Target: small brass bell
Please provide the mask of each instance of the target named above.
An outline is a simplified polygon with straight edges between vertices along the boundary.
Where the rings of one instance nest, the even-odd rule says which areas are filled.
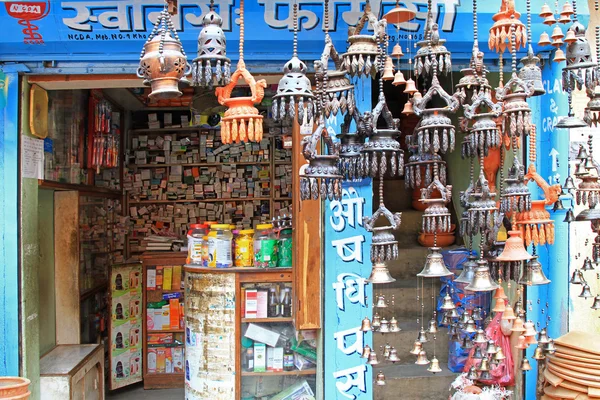
[[[550,38],[547,32],[544,31],[540,36],[540,38],[538,42],[538,45],[543,47],[544,46],[549,46],[551,43]]]
[[[386,57],[385,65],[384,67],[382,79],[385,81],[394,79],[394,66],[392,58],[388,57]]]
[[[451,295],[450,297],[449,293],[445,293],[447,294],[444,296],[442,305],[440,308],[443,310],[452,310],[456,308],[456,306],[452,300]]]
[[[547,353],[552,355],[553,354],[556,352],[556,348],[554,344],[554,340],[552,339],[551,338],[549,342],[546,346],[545,350]]]
[[[504,312],[506,307],[505,304],[506,301],[504,299],[500,298],[495,300],[497,301],[496,302],[494,308],[491,310],[494,312]]]
[[[378,302],[377,300],[376,307],[379,308],[387,308],[388,306],[385,300],[385,299],[384,295],[382,295],[378,297]]]
[[[421,342],[418,340],[414,342],[413,347],[409,353],[418,356],[420,352],[422,349],[422,342]]]
[[[371,274],[367,280],[370,283],[377,284],[390,283],[396,280],[391,276],[387,267],[384,263],[375,263],[375,265],[373,266]]]
[[[557,22],[554,16],[555,15],[550,15],[544,19],[543,24],[550,26],[554,25]]]
[[[482,308],[478,307],[476,308],[475,308],[472,315],[472,319],[475,321],[479,321],[483,320],[483,318],[481,314],[481,309]]]
[[[479,377],[479,381],[487,381],[492,379],[492,377],[489,371],[482,371]]]
[[[585,258],[583,266],[581,269],[583,271],[587,271],[594,270],[591,259],[588,257]]]
[[[578,188],[575,185],[574,180],[572,176],[568,176],[565,180],[565,183],[563,187],[564,190],[574,190]]]
[[[575,217],[572,209],[569,209],[566,214],[564,219],[563,222],[570,223],[575,221]]]
[[[552,32],[551,37],[553,40],[562,39],[565,37],[560,27],[559,26],[555,26]]]
[[[418,91],[417,90],[415,83],[415,81],[410,78],[406,81],[406,87],[403,92],[404,93],[411,95]]]
[[[498,289],[495,290],[493,299],[508,299],[502,286],[499,286]]]
[[[507,321],[511,321],[516,319],[512,306],[511,307],[510,303],[507,303],[501,319]]]
[[[574,32],[570,29],[569,29],[564,39],[563,39],[565,43],[569,44],[574,43],[578,40],[577,39]]]
[[[390,331],[389,323],[387,319],[385,318],[384,317],[381,321],[381,323],[378,331],[381,333],[389,333]]]
[[[426,352],[423,350],[421,350],[415,363],[417,365],[428,365],[430,362],[427,358]]]
[[[392,51],[391,56],[398,58],[403,56],[404,55],[401,47],[398,43],[396,43],[393,48]]]
[[[553,206],[553,212],[561,211],[565,210],[564,206],[561,200],[560,199],[556,201]]]
[[[522,335],[521,334],[518,338],[518,342],[516,346],[515,344],[515,348],[523,350],[524,349],[528,348],[528,344],[526,342],[526,337]]]
[[[544,350],[543,349],[540,344],[535,348],[534,355],[531,357],[536,360],[541,360],[545,358]]]
[[[489,340],[487,345],[486,352],[488,354],[496,354],[497,350],[496,346],[493,340]]]
[[[414,114],[414,111],[412,103],[409,101],[408,100],[405,104],[403,109],[401,113],[405,115],[409,115]]]
[[[520,369],[523,371],[527,371],[531,370],[531,366],[527,358],[525,357],[521,360]]]
[[[466,350],[473,348],[474,345],[473,344],[471,340],[468,336],[468,335],[464,337],[462,342],[461,347],[462,348]]]
[[[429,321],[429,328],[427,332],[427,333],[432,334],[436,334],[438,331],[437,327],[437,323],[435,319],[433,319]]]
[[[377,358],[377,354],[375,351],[371,351],[369,354],[369,358],[367,363],[370,365],[375,365],[379,364],[379,362]]]
[[[589,286],[586,282],[583,286],[583,288],[581,294],[578,296],[586,299],[594,296],[592,294]]]
[[[482,359],[483,357],[483,355],[480,347],[478,346],[476,346],[473,355],[474,360],[475,359]]]
[[[392,347],[392,348],[389,355],[388,360],[389,361],[393,363],[401,361],[397,354],[397,350],[396,349]]]
[[[541,8],[540,12],[538,15],[543,18],[545,18],[551,15],[553,15],[553,13],[550,7],[546,2]]]
[[[451,324],[452,322],[449,316],[445,313],[443,316],[441,323],[442,326],[447,326]]]
[[[538,336],[538,343],[544,345],[548,344],[550,341],[550,340],[547,334],[547,330],[546,328],[542,328],[539,333]]]
[[[456,309],[457,308],[450,310],[446,312],[446,314],[449,318],[453,319],[457,319],[460,318],[460,315]]]
[[[478,369],[481,372],[489,371],[489,361],[487,357],[484,357],[482,360],[480,365]]]
[[[373,319],[371,323],[373,330],[378,330],[381,325],[381,318],[377,312],[373,317]]]
[[[383,356],[386,361],[388,359],[392,348],[390,344],[388,343],[386,343],[385,347],[384,345]]]
[[[426,332],[422,329],[421,329],[418,335],[417,341],[421,342],[422,343],[427,343],[428,341],[426,334]]]
[[[460,323],[463,325],[466,325],[469,321],[471,318],[469,311],[470,310],[465,310],[461,315],[460,319]]]
[[[468,260],[462,264],[462,269],[460,275],[453,281],[461,283],[470,284],[473,279],[477,265],[476,260],[478,259],[474,256],[469,254]]]
[[[566,1],[560,14],[561,15],[570,16],[574,14],[574,11],[572,6],[570,2],[568,1]]]
[[[371,348],[369,345],[365,345],[362,352],[361,356],[362,357],[360,358],[369,359],[370,354],[371,352]]]
[[[368,332],[373,330],[372,325],[371,327],[371,322],[368,317],[366,317],[362,320],[361,329],[359,329],[363,332]]]
[[[469,370],[468,374],[467,374],[466,378],[470,380],[477,380],[479,377],[477,370],[475,366],[472,366]]]
[[[458,342],[460,341],[460,337],[457,330],[453,330],[455,331],[452,331],[450,336],[449,339],[450,342]]]
[[[596,309],[600,309],[600,295],[596,295],[598,296],[595,296],[593,304],[591,307],[591,309],[598,310]]]
[[[477,332],[477,330],[475,322],[473,319],[469,319],[464,330],[467,333],[473,333]]]
[[[506,356],[505,356],[501,347],[499,347],[498,346],[497,351],[494,355],[493,359],[498,362],[500,362],[506,359]]]
[[[406,84],[406,81],[401,71],[397,71],[394,77],[394,79],[392,83],[392,85],[397,86]]]
[[[431,361],[431,363],[427,370],[427,371],[432,373],[434,374],[442,371],[442,369],[440,367],[439,361],[435,356]]]
[[[377,375],[376,378],[376,385],[379,386],[385,386],[386,384],[385,380],[385,376],[381,370]]]
[[[525,332],[524,323],[522,318],[519,317],[514,320],[513,326],[511,329],[512,332],[518,332],[520,333]]]
[[[575,269],[569,282],[569,283],[574,284],[584,284],[582,283],[586,280],[582,279],[583,275],[581,271],[579,269]]]
[[[390,320],[390,326],[389,328],[390,332],[396,333],[401,331],[401,328],[399,327],[398,320],[394,317],[393,316]]]
[[[488,342],[484,331],[482,330],[484,329],[479,329],[474,339],[473,340],[474,343],[479,344],[483,344]]]
[[[522,312],[523,314],[525,313],[521,300],[519,300],[515,303],[514,310],[515,315],[520,316],[521,316]]]
[[[588,170],[595,168],[594,161],[593,157],[588,157],[585,162],[585,168]]]
[[[555,62],[562,62],[566,60],[565,54],[564,53],[562,49],[558,48],[555,53],[553,60]],[[562,43],[559,43],[558,46],[562,45]],[[554,41],[553,43],[553,47],[555,45]]]
[[[436,247],[429,248],[430,253],[427,255],[424,267],[417,275],[418,277],[433,278],[450,276],[454,275],[447,267],[440,252],[442,248]]]

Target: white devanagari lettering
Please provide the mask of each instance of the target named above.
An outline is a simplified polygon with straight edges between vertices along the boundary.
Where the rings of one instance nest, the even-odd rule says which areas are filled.
[[[367,284],[366,279],[355,274],[349,273],[343,273],[338,275],[338,281],[331,284],[336,292],[336,301],[338,308],[343,311],[345,310],[345,306],[344,295],[353,304],[359,303],[361,306],[366,307],[365,292],[365,287]]]
[[[352,388],[357,387],[361,392],[366,393],[366,377],[367,369],[366,365],[360,365],[358,366],[339,371],[334,372],[333,375],[336,380],[336,387],[342,396],[350,399],[354,399],[358,396],[348,393]],[[340,378],[346,378],[346,382],[339,381]]]
[[[365,241],[364,235],[357,235],[352,237],[341,239],[331,241],[332,246],[336,248],[338,256],[345,262],[358,261],[356,262],[362,263],[362,245]]]

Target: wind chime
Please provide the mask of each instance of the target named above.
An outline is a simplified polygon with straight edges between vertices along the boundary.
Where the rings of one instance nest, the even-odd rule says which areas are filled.
[[[539,65],[540,59],[534,55],[532,46],[531,25],[531,0],[526,0],[527,12],[527,35],[528,47],[527,56],[521,59],[522,67],[519,72],[519,78],[526,82],[527,84],[531,83],[533,86],[533,91],[532,96],[538,96],[546,93],[542,81],[542,73]]]
[[[595,87],[592,89],[586,88],[586,92],[590,100],[588,102],[584,110],[584,121],[591,127],[598,127],[600,124],[600,26],[596,25],[595,30],[596,54],[597,72],[597,81]],[[595,0],[595,10],[597,14],[599,11],[599,1]]]
[[[377,40],[382,37],[385,32],[378,31],[383,27],[372,12],[370,2],[367,0],[364,9],[363,14],[354,28],[349,26],[349,35],[348,40],[349,46],[346,53],[341,56],[342,60],[341,67],[352,77],[356,76],[361,77],[362,75],[375,77],[380,68],[383,69],[382,64],[378,58],[380,57]],[[373,35],[364,34],[360,34],[366,24],[370,24],[374,29]]]
[[[225,87],[218,87],[215,91],[219,103],[227,108],[222,119],[221,130],[221,140],[223,144],[227,144],[243,142],[261,142],[263,135],[263,117],[254,106],[262,101],[267,84],[265,79],[257,81],[246,68],[244,60],[244,35],[245,31],[244,16],[244,0],[240,0],[240,26],[239,59],[235,72],[232,74],[230,82]],[[251,92],[251,96],[247,97],[231,97],[232,93],[240,78],[243,78],[250,88]]]
[[[306,64],[299,59],[297,51],[298,43],[297,35],[298,31],[298,6],[296,2],[293,5],[293,53],[292,57],[284,66],[284,75],[279,82],[277,93],[273,96],[272,113],[274,120],[293,119],[297,116],[298,123],[302,125],[308,123],[313,120],[314,115],[314,96],[312,92],[311,83],[308,77],[306,76],[307,68]]]
[[[151,87],[150,98],[159,99],[169,99],[179,97],[183,94],[179,88],[180,84],[186,80],[185,76],[189,75],[191,71],[185,52],[172,22],[170,13],[166,10],[169,2],[165,1],[164,9],[160,12],[152,31],[143,47],[140,57],[140,63],[137,72],[137,76],[144,79],[144,84]]]
[[[210,0],[210,11],[203,17],[202,22],[203,26],[198,37],[198,53],[192,64],[192,85],[212,88],[213,85],[222,86],[229,84],[231,77],[231,63],[230,59],[226,57],[226,39],[224,31],[222,29],[222,19],[214,10],[214,0]]]

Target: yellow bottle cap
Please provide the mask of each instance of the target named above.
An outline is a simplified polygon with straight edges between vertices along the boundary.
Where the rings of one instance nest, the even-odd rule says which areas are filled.
[[[265,230],[272,229],[273,225],[271,224],[258,224],[256,227],[256,229],[261,230]]]
[[[229,230],[231,226],[230,224],[213,224],[212,226],[211,224],[211,229],[214,230]]]
[[[244,235],[254,234],[254,229],[247,229],[245,230],[241,230],[239,233],[239,234]]]

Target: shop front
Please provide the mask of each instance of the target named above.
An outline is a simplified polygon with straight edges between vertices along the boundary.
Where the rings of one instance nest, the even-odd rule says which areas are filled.
[[[4,2],[0,11],[7,30],[0,54],[0,174],[2,180],[0,224],[3,238],[0,254],[4,279],[0,283],[1,375],[30,378],[31,398],[68,398],[47,390],[59,380],[56,370],[60,357],[79,351],[62,385],[106,397],[140,381],[146,389],[185,388],[187,398],[287,399],[302,394],[312,398],[389,398],[399,391],[409,398],[442,398],[457,375],[444,365],[450,352],[440,315],[439,334],[431,333],[428,357],[441,360],[441,374],[408,353],[438,304],[455,284],[415,276],[436,251],[417,244],[417,235],[435,250],[445,232],[468,250],[477,246],[482,235],[454,232],[467,208],[460,195],[478,175],[479,161],[461,157],[460,105],[451,105],[464,68],[473,67],[473,4],[457,1],[413,1],[401,3],[410,19],[383,25],[389,43],[374,39],[373,73],[361,64],[338,81],[350,86],[342,90],[324,88],[336,76],[311,61],[322,60],[341,68],[332,47],[346,60],[348,37],[363,16],[363,36],[382,39],[380,19],[396,7],[396,1],[370,2],[372,20],[360,1],[329,1],[327,14],[323,2],[247,1],[219,0],[169,2],[169,16],[193,70],[203,23],[212,6],[221,18],[231,75],[243,61],[248,72],[230,96],[250,96],[262,121],[260,138],[255,121],[236,122],[234,135],[215,90],[188,75],[191,85],[176,85],[181,96],[155,96],[140,74],[140,54],[165,6],[165,1],[66,2],[62,1]],[[555,53],[533,44],[540,57],[545,96],[527,98],[535,131],[519,139],[522,146],[508,153],[492,174],[500,186],[515,157],[535,167],[543,183],[531,184],[531,199],[544,198],[543,190],[570,175],[568,130],[555,127],[569,107],[560,79],[563,64],[551,62]],[[554,224],[554,246],[533,245],[552,286],[529,286],[524,293],[506,287],[510,300],[522,300],[529,319],[540,323],[553,338],[565,333],[569,328],[568,224],[562,222],[567,211],[549,212]],[[425,143],[409,142],[421,133],[434,78],[416,65],[433,34],[433,21],[449,57],[420,60],[437,64],[440,85],[449,95],[442,109],[456,109],[448,118],[457,133],[440,133],[436,146],[449,149],[433,153],[432,170],[417,163],[411,179],[411,159]],[[316,104],[315,117],[278,118],[289,111],[277,87],[294,50],[306,64],[312,101]],[[489,86],[495,88],[511,79],[511,53],[488,50],[488,34],[502,5],[479,2],[476,9],[479,47],[484,50]],[[432,219],[448,228],[420,226],[423,213],[412,208],[436,177],[442,182],[445,212]],[[376,147],[347,151],[344,140],[364,129],[390,133],[394,143],[382,156]],[[349,157],[343,174],[324,175],[310,168],[337,151]],[[534,398],[537,376],[534,371],[514,374],[511,389],[521,398]],[[533,43],[547,27],[537,15],[543,1],[531,2]],[[418,85],[414,92],[391,82],[398,70]],[[380,50],[391,54],[391,80],[376,60]],[[578,19],[586,26],[591,5],[577,2]],[[436,194],[421,202],[427,208],[436,201]],[[364,328],[378,320],[388,328]],[[240,21],[245,21],[244,40],[240,40]],[[397,282],[385,281],[387,267]],[[524,5],[516,5],[526,23]],[[405,55],[394,54],[396,43]],[[200,259],[191,257],[196,245]]]

